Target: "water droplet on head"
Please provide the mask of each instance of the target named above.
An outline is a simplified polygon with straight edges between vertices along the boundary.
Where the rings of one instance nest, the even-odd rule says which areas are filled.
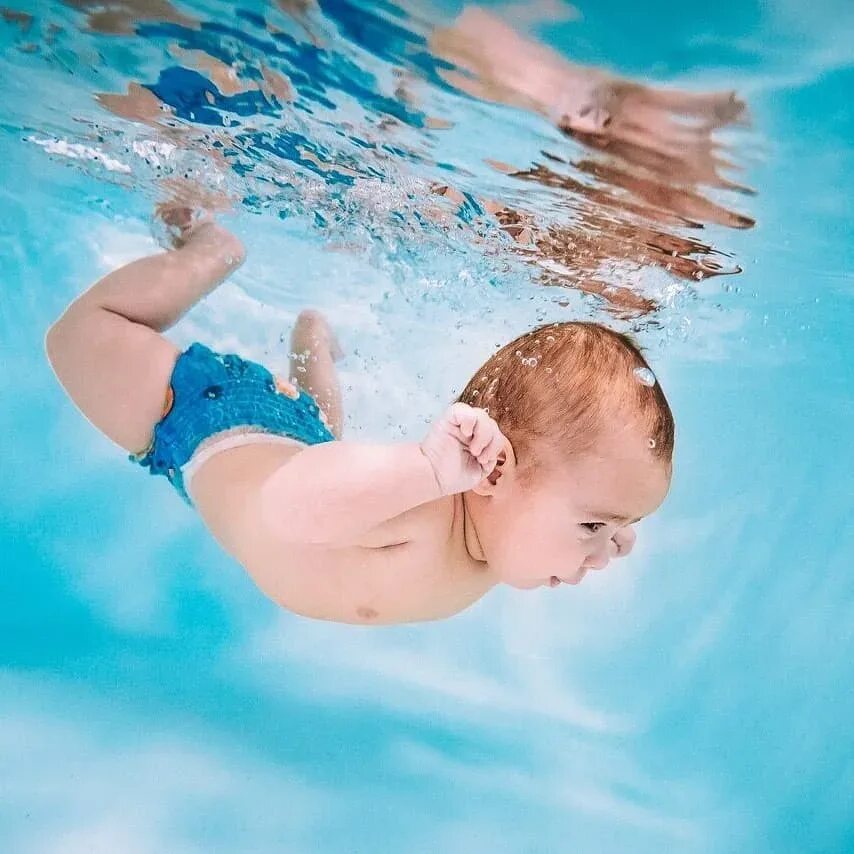
[[[648,367],[637,367],[633,372],[637,380],[644,385],[651,387],[656,384],[656,378],[653,372]]]
[[[653,450],[656,446],[656,440],[653,438],[649,438],[648,441],[648,447]]]
[[[547,335],[546,341],[550,343],[554,342],[555,340],[554,336],[550,335],[548,337]]]

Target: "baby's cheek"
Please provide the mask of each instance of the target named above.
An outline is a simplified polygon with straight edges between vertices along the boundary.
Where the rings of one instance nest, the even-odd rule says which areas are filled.
[[[576,538],[567,532],[567,525],[565,520],[561,520],[559,524],[550,524],[541,526],[536,535],[531,537],[528,544],[529,552],[536,551],[541,563],[546,565],[551,570],[550,574],[563,574],[566,569],[574,567],[573,561],[580,560],[580,548]]]
[[[565,567],[566,572],[571,573],[576,571],[582,564],[585,557],[584,551],[575,540],[565,544],[562,555],[562,561]]]

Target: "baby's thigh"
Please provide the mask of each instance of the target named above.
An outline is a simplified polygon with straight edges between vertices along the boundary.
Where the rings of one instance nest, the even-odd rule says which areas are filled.
[[[130,452],[139,452],[150,444],[155,424],[161,419],[172,372],[180,352],[172,343],[151,328],[131,321],[105,309],[73,305],[48,333],[46,344],[49,360],[59,380],[73,401],[91,423],[109,438]]]

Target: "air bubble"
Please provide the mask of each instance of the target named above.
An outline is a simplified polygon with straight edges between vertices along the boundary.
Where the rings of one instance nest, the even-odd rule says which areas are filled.
[[[656,440],[653,438],[649,438],[648,441],[648,447],[653,450],[656,446]]]
[[[546,341],[549,343],[553,343],[555,340],[554,336],[550,335],[548,337],[547,335]]]
[[[651,387],[656,384],[656,378],[653,372],[648,367],[637,367],[633,372],[638,381],[647,386]]]

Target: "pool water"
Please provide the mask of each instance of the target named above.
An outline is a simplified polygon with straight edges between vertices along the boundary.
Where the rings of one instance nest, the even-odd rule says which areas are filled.
[[[3,269],[0,490],[0,629],[0,850],[12,852],[842,852],[854,850],[852,475],[854,274],[853,6],[845,0],[696,4],[651,0],[641,13],[625,0],[491,4],[478,10],[447,2],[282,2],[6,0],[0,15],[0,254]],[[678,423],[673,490],[659,513],[640,524],[636,552],[578,587],[525,593],[501,588],[450,621],[372,629],[308,621],[276,608],[214,543],[164,480],[147,478],[80,416],[63,395],[43,356],[44,331],[75,295],[106,270],[158,247],[153,204],[192,186],[248,245],[248,263],[169,334],[181,345],[197,340],[284,368],[290,324],[305,305],[326,311],[348,353],[341,365],[349,438],[416,439],[496,346],[544,320],[595,319],[638,335],[668,395]]]

